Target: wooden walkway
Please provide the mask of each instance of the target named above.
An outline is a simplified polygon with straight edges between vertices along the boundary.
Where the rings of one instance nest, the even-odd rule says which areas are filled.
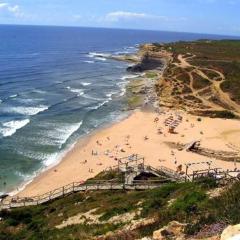
[[[186,174],[181,175],[170,169],[162,166],[157,169],[147,165],[144,165],[144,158],[139,158],[136,154],[131,160],[128,158],[122,158],[117,167],[110,168],[108,169],[117,169],[125,174],[125,180],[121,182],[112,180],[108,181],[104,180],[88,180],[85,182],[74,182],[72,183],[48,192],[44,194],[32,197],[23,197],[25,198],[15,197],[12,198],[8,197],[0,202],[0,210],[5,209],[15,208],[29,206],[33,206],[46,203],[52,200],[57,199],[76,192],[103,190],[145,190],[157,188],[168,182],[173,182],[196,181],[203,177],[212,177],[225,184],[240,180],[239,174],[240,170],[232,171],[222,171],[218,168],[211,168],[211,162],[201,162],[189,164],[186,165]],[[142,173],[148,173],[162,177],[162,179],[156,180],[135,180],[135,177]],[[188,174],[188,168],[207,163],[207,167],[201,168],[203,170],[196,170]]]
[[[162,186],[166,182],[166,180],[147,181],[134,181],[134,183],[130,185],[125,184],[120,182],[104,181],[97,181],[84,183],[76,182],[72,183],[56,189],[47,193],[33,197],[28,197],[22,198],[16,197],[9,199],[4,199],[0,204],[0,210],[5,209],[22,207],[29,206],[33,206],[41,204],[46,203],[52,200],[63,197],[70,194],[77,192],[91,191],[98,190],[144,190],[153,189]]]
[[[128,157],[119,159],[118,165],[111,168],[104,170],[111,170],[116,169],[124,174],[125,180],[121,182],[119,181],[94,180],[92,181],[88,180],[85,182],[74,182],[41,195],[36,196],[32,197],[26,197],[22,198],[18,197],[14,197],[12,198],[8,197],[0,202],[0,210],[3,209],[15,208],[19,207],[39,205],[64,196],[77,192],[100,190],[142,190],[153,189],[161,186],[167,182],[179,181],[180,180],[179,176],[173,171],[169,169],[165,168],[156,169],[150,166],[146,166],[144,163],[144,158],[137,155],[133,155]],[[162,176],[163,178],[156,180],[135,180],[135,177],[143,172],[147,173],[151,173],[156,176]]]

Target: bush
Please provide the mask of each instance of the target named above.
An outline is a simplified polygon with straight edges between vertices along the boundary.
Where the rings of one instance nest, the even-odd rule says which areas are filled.
[[[19,209],[15,209],[11,211],[8,214],[8,220],[7,220],[9,225],[12,226],[16,226],[21,223],[27,224],[31,222],[32,220],[32,215],[30,210],[26,209],[27,210]]]
[[[199,190],[200,191],[190,191],[185,194],[181,197],[176,200],[171,207],[174,213],[175,212],[177,215],[179,212],[188,213],[186,214],[196,213],[199,209],[198,210],[199,205],[202,201],[206,199],[206,194],[203,192]]]

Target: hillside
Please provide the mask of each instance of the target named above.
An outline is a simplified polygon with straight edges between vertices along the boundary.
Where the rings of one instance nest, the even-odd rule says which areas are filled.
[[[240,220],[240,204],[238,200],[240,196],[239,183],[227,188],[223,188],[217,185],[215,181],[210,179],[203,179],[194,183],[168,183],[157,189],[141,191],[107,191],[76,193],[46,204],[34,207],[28,207],[17,209],[5,210],[0,213],[1,220],[0,227],[0,239],[4,240],[31,239],[97,239],[102,240],[125,239],[139,239],[145,237],[151,237],[155,231],[166,225],[173,220],[187,224],[184,231],[184,239],[205,239],[206,237],[219,236],[224,228],[229,224],[237,224]],[[101,173],[94,179],[108,179],[114,177],[114,173]]]
[[[231,118],[240,116],[240,81],[239,77],[240,73],[240,57],[239,53],[240,47],[240,41],[230,40],[217,41],[199,40],[201,41],[171,43],[162,45],[158,44],[143,46],[142,49],[150,54],[162,56],[168,59],[168,66],[164,72],[163,76],[156,85],[156,89],[160,98],[160,104],[163,106],[180,108],[197,115],[208,115],[214,117],[227,117]]]

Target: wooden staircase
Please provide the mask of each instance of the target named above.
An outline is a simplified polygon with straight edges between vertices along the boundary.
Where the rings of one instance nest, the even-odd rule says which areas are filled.
[[[74,182],[41,195],[31,197],[19,198],[21,197],[8,198],[4,199],[0,204],[0,210],[5,209],[22,207],[29,206],[33,206],[46,203],[52,200],[60,198],[76,192],[92,191],[103,190],[142,190],[153,189],[162,186],[164,182],[160,181],[137,181],[131,184],[126,184],[122,182],[104,181],[93,181],[91,182],[89,181],[85,183],[79,182]]]

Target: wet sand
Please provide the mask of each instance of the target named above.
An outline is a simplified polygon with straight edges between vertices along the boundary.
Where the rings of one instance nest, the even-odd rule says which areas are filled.
[[[216,159],[212,159],[190,152],[184,151],[179,151],[170,147],[167,142],[183,143],[185,144],[194,140],[201,140],[201,146],[216,150],[233,151],[228,146],[229,143],[234,144],[240,148],[240,144],[236,137],[239,133],[240,125],[240,121],[236,120],[213,119],[201,117],[201,121],[197,121],[198,117],[181,112],[167,110],[162,114],[158,114],[154,112],[144,112],[136,109],[128,118],[105,129],[100,130],[85,139],[80,139],[71,151],[69,151],[59,164],[41,174],[37,177],[22,191],[18,195],[22,197],[36,196],[63,186],[73,182],[83,181],[94,176],[106,168],[117,164],[117,158],[124,157],[134,154],[139,154],[145,158],[145,163],[154,167],[165,166],[174,170],[181,164],[204,161],[211,160],[214,162],[214,166],[226,169],[234,169],[234,163]],[[175,120],[178,114],[182,116],[182,122],[177,126],[175,134],[168,133],[169,127],[165,126],[164,121],[172,115]],[[240,168],[240,163],[237,163],[237,167]],[[159,121],[155,121],[157,117]]]

